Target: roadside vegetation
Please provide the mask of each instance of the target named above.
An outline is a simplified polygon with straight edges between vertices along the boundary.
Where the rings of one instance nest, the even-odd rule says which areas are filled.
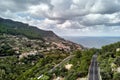
[[[88,70],[92,56],[95,52],[95,49],[83,50],[78,50],[73,52],[65,51],[62,49],[51,49],[47,50],[51,45],[47,43],[43,43],[43,41],[41,40],[32,40],[27,38],[23,36],[16,36],[5,34],[0,34],[0,72],[0,80],[47,80],[54,79],[60,76],[66,80],[71,80],[69,79],[75,80],[80,77],[87,77],[88,74]],[[75,56],[73,57],[68,61],[64,63],[57,67],[54,71],[50,72],[51,69],[62,61],[67,57],[71,55]],[[67,65],[71,67],[69,69],[65,67]],[[40,79],[37,78],[40,76],[43,75]]]
[[[88,49],[90,50],[80,51],[79,50],[72,53],[74,54],[71,55],[76,55],[74,57],[67,62],[58,67],[54,72],[51,73],[55,75],[54,78],[55,78],[59,77],[64,79],[65,80],[76,80],[78,78],[86,78],[88,74],[89,64],[90,66],[91,60],[91,59],[93,55],[96,51],[96,49]],[[70,68],[66,68],[66,65],[71,65]]]
[[[105,46],[103,46],[99,53],[100,53],[98,59],[99,64],[100,68],[100,72],[102,77],[102,80],[120,80],[120,42],[119,42]]]
[[[60,62],[65,58],[70,55],[70,53],[63,50],[58,49],[54,49],[48,50],[46,49],[52,46],[51,45],[47,43],[43,43],[43,41],[41,40],[32,40],[27,38],[23,36],[16,36],[5,34],[0,34],[0,66],[0,80],[30,80],[36,78],[42,74],[45,74],[52,68],[57,64]]]
[[[38,27],[30,26],[30,25],[15,21],[10,20],[8,19],[4,19],[0,18],[0,80],[49,80],[57,78],[60,76],[66,80],[75,80],[80,77],[86,77],[88,73],[88,70],[92,56],[95,52],[95,49],[89,49],[84,50],[84,47],[80,45],[63,39],[58,36],[51,31],[46,31],[36,28]],[[71,58],[65,62],[63,60],[70,56]],[[64,62],[57,67],[55,67],[55,66],[62,62],[62,61]],[[56,68],[52,71],[49,71],[54,68],[54,67]]]

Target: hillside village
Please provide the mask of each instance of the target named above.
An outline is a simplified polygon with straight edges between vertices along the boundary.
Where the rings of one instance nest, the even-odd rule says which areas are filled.
[[[20,54],[19,58],[20,56],[20,58],[24,56],[24,57],[28,55],[34,55],[38,53],[43,53],[48,52],[54,50],[62,50],[68,52],[72,51],[72,48],[64,42],[50,42],[34,39],[33,40],[26,38],[28,37],[22,36],[18,36],[3,34],[0,35],[1,39],[0,42],[2,47],[2,45],[5,45],[5,43],[9,45],[14,50],[16,54]],[[79,48],[77,49],[82,49],[78,46],[80,45],[76,46]],[[70,44],[71,46],[73,45],[71,44]]]

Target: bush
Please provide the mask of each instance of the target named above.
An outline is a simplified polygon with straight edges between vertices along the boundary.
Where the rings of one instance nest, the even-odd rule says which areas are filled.
[[[50,78],[50,77],[46,75],[42,75],[44,76],[39,80],[49,80]]]
[[[120,80],[120,73],[115,73],[113,77],[113,80]]]
[[[120,66],[120,57],[118,57],[116,58],[114,63],[118,66]]]
[[[101,72],[102,80],[112,80],[111,74],[108,72]]]
[[[65,80],[76,80],[77,78],[77,73],[76,72],[72,72],[71,74],[70,72],[68,76],[66,76]]]
[[[10,56],[15,54],[15,53],[11,46],[7,44],[3,44],[5,45],[0,46],[0,56]]]
[[[81,58],[82,56],[82,52],[78,50],[79,51],[75,51],[74,53],[76,58]]]
[[[84,71],[80,71],[77,76],[78,77],[85,77],[88,73],[89,72]]]

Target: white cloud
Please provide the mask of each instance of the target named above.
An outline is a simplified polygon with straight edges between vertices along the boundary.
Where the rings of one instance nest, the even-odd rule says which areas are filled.
[[[114,13],[120,11],[120,2],[117,0],[97,0],[96,2],[92,7],[90,11],[96,13],[109,14]]]
[[[66,33],[75,32],[75,35],[84,33],[89,33],[96,32],[97,29],[97,32],[105,32],[107,29],[111,31],[112,33],[112,29],[114,31],[120,31],[120,27],[119,29],[120,23],[120,0],[35,0],[37,1],[31,0],[1,0],[0,7],[0,16],[2,17],[11,19],[24,22],[29,24],[32,25],[38,26],[40,28],[44,29],[48,29],[56,31],[59,31],[60,35],[62,33]],[[69,29],[67,32],[66,29]],[[65,32],[62,31],[66,30],[65,31]],[[69,31],[71,32],[68,32]]]

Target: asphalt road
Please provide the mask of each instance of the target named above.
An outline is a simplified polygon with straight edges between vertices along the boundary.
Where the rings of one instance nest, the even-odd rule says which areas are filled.
[[[89,70],[89,75],[88,80],[99,80],[98,71],[97,59],[97,55],[95,55],[97,54],[93,55],[91,62],[91,64]]]

